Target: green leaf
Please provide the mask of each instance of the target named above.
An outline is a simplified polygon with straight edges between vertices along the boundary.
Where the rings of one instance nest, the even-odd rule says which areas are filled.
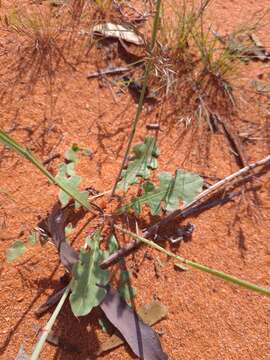
[[[131,286],[130,275],[129,271],[121,269],[120,274],[120,279],[119,284],[118,291],[121,297],[125,299],[126,301],[130,301],[133,297],[134,298],[136,294],[136,289]]]
[[[108,333],[110,328],[110,325],[109,321],[105,318],[103,319],[98,319],[98,322],[103,332]]]
[[[127,190],[130,185],[137,183],[137,177],[141,177],[145,179],[149,178],[150,174],[150,169],[157,169],[157,158],[159,154],[159,151],[156,145],[154,137],[147,137],[144,139],[144,143],[138,144],[133,147],[134,159],[129,161],[128,168],[125,170],[123,170],[121,175],[122,179],[118,183],[117,188]]]
[[[75,207],[78,208],[81,204],[85,204],[86,209],[88,206],[88,191],[79,191],[78,188],[81,180],[80,176],[76,175],[74,167],[74,163],[68,164],[60,164],[58,173],[55,178],[61,186],[69,191],[69,195],[68,193],[60,189],[58,197],[60,202],[63,207],[67,205],[71,198],[70,194],[77,199],[81,202],[75,201]]]
[[[28,237],[28,243],[32,246],[34,246],[36,243],[37,239],[37,235],[35,231],[31,231],[31,232]]]
[[[74,143],[71,148],[66,151],[64,157],[65,155],[65,159],[69,161],[74,163],[78,160],[76,155],[80,150],[80,146],[79,148],[78,144]]]
[[[159,175],[159,179],[160,183],[159,187],[155,187],[152,183],[146,182],[143,187],[144,191],[143,195],[134,199],[128,204],[117,211],[121,213],[132,207],[136,213],[140,214],[142,204],[147,204],[150,208],[152,215],[157,215],[162,208],[168,211],[172,211],[178,208],[180,199],[186,203],[191,202],[202,189],[203,179],[198,175],[181,170],[177,170],[175,176],[167,172],[164,172]]]
[[[49,172],[38,159],[34,157],[28,149],[23,147],[12,138],[0,129],[0,142],[12,149],[29,161],[37,168],[48,178],[50,182],[56,185],[69,194],[73,198],[83,205],[86,209],[90,210],[91,206],[88,201],[89,200],[85,201],[84,197],[80,195],[79,191],[76,191],[68,186],[65,186],[65,183],[60,181]],[[61,175],[65,168],[65,164],[59,169],[59,173],[58,175],[61,180]]]
[[[129,284],[124,284],[118,288],[118,293],[119,291],[120,296],[128,302],[130,302],[136,295],[136,289],[134,287],[127,285]]]
[[[72,233],[74,229],[72,225],[73,224],[68,224],[65,228],[65,235],[68,236]]]
[[[81,249],[79,261],[74,266],[73,271],[74,279],[72,283],[72,293],[70,297],[70,302],[72,310],[75,316],[80,316],[87,315],[94,307],[99,305],[106,295],[106,289],[98,285],[106,285],[109,280],[109,272],[101,269],[99,266],[100,261],[102,258],[102,252],[99,248],[100,232],[96,231],[91,237],[86,238],[86,242],[90,249]]]
[[[67,193],[62,190],[60,190],[59,193],[58,197],[59,197],[60,202],[63,207],[65,207],[68,203],[70,199],[70,197]]]
[[[13,245],[7,250],[6,257],[8,262],[12,262],[13,261],[18,257],[22,255],[26,250],[26,247],[22,241],[18,240],[13,243]]]
[[[88,203],[89,192],[85,190],[86,191],[83,191],[79,192],[79,197],[81,201],[81,202],[86,203]],[[79,202],[77,201],[75,201],[75,208],[77,209],[81,206]]]
[[[66,174],[70,176],[72,176],[76,175],[75,168],[75,166],[73,162],[69,162],[71,163],[66,164]]]
[[[115,252],[119,248],[117,240],[114,234],[112,233],[111,233],[108,238],[107,242],[108,244],[108,248],[109,254],[111,254]]]

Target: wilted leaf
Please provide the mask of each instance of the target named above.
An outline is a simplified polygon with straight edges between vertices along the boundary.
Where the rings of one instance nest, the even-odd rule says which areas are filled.
[[[92,250],[87,250],[81,249],[79,260],[74,266],[73,271],[74,279],[72,285],[72,293],[70,297],[71,308],[75,316],[81,316],[86,315],[91,311],[93,307],[98,306],[104,298],[106,294],[106,289],[98,285],[106,285],[109,280],[109,275],[108,271],[103,270],[99,267],[99,263],[102,257],[102,253],[99,247],[100,232],[95,232],[93,236],[86,239],[86,243]]]
[[[153,169],[157,168],[157,159],[159,152],[155,142],[155,137],[147,137],[144,139],[144,143],[138,144],[133,147],[134,158],[129,161],[128,168],[122,171],[122,180],[118,184],[118,188],[121,189],[127,190],[129,185],[137,183],[137,177],[141,177],[145,179],[149,178],[150,174],[150,170],[148,169]]]
[[[141,318],[146,324],[151,326],[155,324],[161,320],[165,317],[166,317],[168,312],[165,306],[159,302],[153,301],[152,303],[143,306],[138,309],[138,314]],[[101,344],[101,345],[98,351],[97,355],[101,355],[103,352],[111,350],[125,343],[124,342],[123,339],[116,334],[113,334],[108,340]]]
[[[60,243],[59,249],[60,259],[62,264],[70,271],[72,270],[74,264],[76,264],[79,258],[78,253],[65,241],[64,241]]]
[[[106,37],[116,38],[137,45],[143,45],[144,43],[142,37],[138,35],[131,29],[129,27],[117,24],[109,23],[105,23],[103,24],[99,24],[95,26],[94,25],[93,32],[96,34]]]
[[[142,204],[146,204],[150,207],[152,215],[157,215],[162,208],[168,211],[172,211],[178,208],[180,199],[186,203],[190,203],[202,189],[203,179],[198,175],[181,170],[177,170],[175,176],[167,172],[160,173],[159,177],[160,183],[159,187],[155,187],[152,183],[146,182],[143,187],[145,194],[136,198],[118,211],[122,212],[132,207],[136,213],[140,213]]]
[[[256,80],[252,80],[251,84],[252,84],[258,93],[265,94],[266,94],[270,93],[270,82]]]
[[[222,36],[215,32],[215,37],[219,40],[225,45],[226,49],[229,53],[234,54],[239,56],[240,60],[247,62],[251,60],[258,60],[264,62],[269,61],[270,57],[269,53],[265,47],[256,35],[252,33],[247,33],[231,34],[228,36]]]
[[[157,334],[150,326],[146,325],[134,311],[119,295],[116,291],[111,288],[110,287],[103,301],[100,306],[108,319],[122,335],[129,345],[134,353],[141,359],[148,360],[164,360],[168,359],[167,355],[163,351]]]
[[[17,239],[7,251],[6,256],[8,262],[12,262],[13,261],[18,257],[22,255],[26,250],[26,247],[22,241],[18,240]]]
[[[51,235],[53,243],[54,243],[59,253],[62,264],[71,272],[73,266],[78,260],[78,255],[76,251],[65,241],[65,228],[68,215],[65,211],[61,208],[58,202],[53,208],[49,216],[47,221],[48,225],[48,230]]]

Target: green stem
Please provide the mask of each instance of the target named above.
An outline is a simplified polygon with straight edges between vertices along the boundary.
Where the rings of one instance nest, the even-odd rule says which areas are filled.
[[[181,256],[176,255],[160,246],[152,241],[139,236],[127,230],[115,225],[115,228],[128,235],[164,253],[169,256],[174,258],[196,269],[210,274],[214,276],[222,279],[228,282],[238,285],[242,287],[266,296],[270,297],[270,288],[266,288],[249,282],[228,274],[224,272],[213,269],[201,264],[187,259]]]
[[[47,338],[47,337],[51,330],[53,325],[54,324],[59,313],[69,293],[71,286],[71,282],[70,282],[62,296],[53,313],[51,317],[44,328],[42,330],[42,334],[37,343],[31,357],[31,360],[38,360],[40,353],[41,352]]]
[[[41,162],[35,158],[29,150],[23,147],[3,131],[1,129],[0,131],[0,141],[17,152],[17,153],[25,158],[35,165],[50,181],[56,185],[62,190],[77,201],[81,205],[90,211],[92,207],[91,206],[87,201],[80,199],[74,191],[68,186],[64,184],[63,184],[59,181],[43,166]]]
[[[142,111],[145,94],[152,64],[152,53],[155,45],[157,34],[159,18],[161,4],[161,0],[157,0],[156,4],[156,8],[154,20],[152,29],[152,33],[151,40],[149,48],[149,56],[145,70],[144,75],[143,86],[141,91],[138,105],[135,117],[133,121],[131,131],[129,137],[127,146],[121,165],[114,184],[111,194],[111,198],[113,197],[124,166],[126,163],[128,156],[136,130],[139,119]]]

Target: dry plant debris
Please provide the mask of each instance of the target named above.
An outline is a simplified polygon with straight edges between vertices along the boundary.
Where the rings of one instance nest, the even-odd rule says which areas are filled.
[[[108,23],[104,23],[106,24],[99,24],[94,26],[93,30],[94,34],[99,35],[110,38],[115,38],[120,40],[121,41],[125,41],[139,46],[144,45],[144,41],[142,37],[136,34],[135,31],[125,26],[118,24]]]

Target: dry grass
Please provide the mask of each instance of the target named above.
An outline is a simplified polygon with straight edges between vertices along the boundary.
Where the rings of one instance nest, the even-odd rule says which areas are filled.
[[[218,118],[224,116],[228,119],[233,115],[237,107],[234,91],[233,79],[241,76],[241,64],[247,57],[246,53],[251,44],[243,42],[237,51],[230,46],[231,42],[225,42],[216,34],[214,26],[205,18],[213,0],[203,0],[199,2],[182,0],[180,4],[173,1],[164,3],[163,13],[161,18],[159,44],[156,48],[153,76],[161,93],[176,106],[176,119],[183,118],[189,119],[188,125],[199,122],[199,126],[206,124],[212,132],[216,131],[218,124]],[[240,27],[230,35],[231,39],[248,38],[248,34],[257,30],[266,12],[255,15],[249,23]],[[168,17],[168,13],[175,15]]]

